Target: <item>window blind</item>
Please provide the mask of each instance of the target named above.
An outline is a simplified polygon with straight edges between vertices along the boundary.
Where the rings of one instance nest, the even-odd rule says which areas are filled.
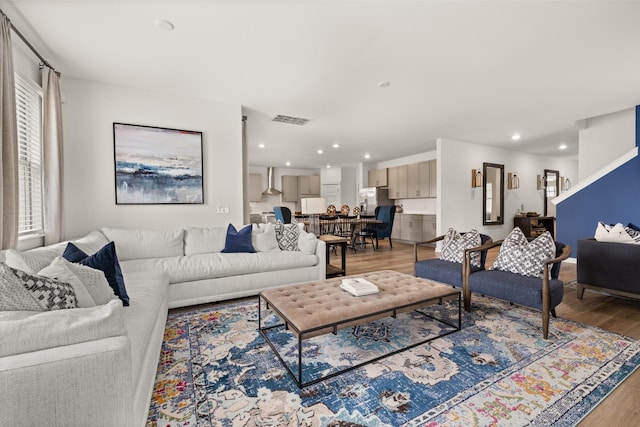
[[[19,236],[43,233],[43,191],[42,168],[42,92],[40,88],[17,75],[15,76],[18,149],[19,177]]]

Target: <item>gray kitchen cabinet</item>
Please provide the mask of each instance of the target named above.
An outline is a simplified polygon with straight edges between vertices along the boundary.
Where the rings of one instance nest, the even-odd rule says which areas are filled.
[[[421,198],[430,197],[430,162],[428,161],[421,162],[407,165],[407,198]]]
[[[387,168],[382,169],[368,170],[368,187],[384,187],[388,185]]]
[[[429,160],[429,193],[428,197],[435,198],[437,197],[437,160]]]
[[[296,202],[299,200],[298,183],[298,176],[288,176],[284,175],[281,177],[282,199],[283,202]]]
[[[260,201],[262,197],[263,186],[262,183],[262,174],[249,174],[249,201],[251,202]]]
[[[298,177],[298,195],[301,197],[320,197],[321,190],[320,187],[320,176],[312,175],[302,175]]]
[[[419,214],[403,214],[401,217],[401,221],[400,223],[401,227],[400,240],[416,242],[423,241],[423,215]]]
[[[422,228],[422,241],[430,240],[436,237],[436,215],[423,215]]]
[[[399,166],[388,168],[388,199],[402,199],[407,198],[407,183],[408,165]]]

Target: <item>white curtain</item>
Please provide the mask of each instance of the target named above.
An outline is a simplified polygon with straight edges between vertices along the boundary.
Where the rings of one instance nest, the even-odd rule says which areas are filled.
[[[1,170],[0,177],[0,249],[16,248],[18,235],[18,217],[19,213],[18,196],[18,171],[17,126],[15,100],[15,90],[11,34],[11,23],[5,15],[0,12],[0,109],[1,113],[0,122],[0,166]]]
[[[62,240],[62,164],[63,160],[62,145],[63,136],[62,129],[62,115],[59,73],[48,67],[43,70],[44,109],[43,159],[44,163],[44,221],[45,245],[56,243]]]

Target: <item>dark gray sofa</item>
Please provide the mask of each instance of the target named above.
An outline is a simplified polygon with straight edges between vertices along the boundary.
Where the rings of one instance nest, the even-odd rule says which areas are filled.
[[[583,298],[585,288],[591,288],[601,290],[614,295],[636,298],[640,298],[640,283],[637,272],[640,259],[640,245],[624,243],[606,242],[598,241],[592,238],[578,240],[577,245],[577,298]]]

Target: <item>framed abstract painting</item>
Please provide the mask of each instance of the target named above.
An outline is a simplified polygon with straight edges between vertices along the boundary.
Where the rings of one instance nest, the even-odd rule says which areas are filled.
[[[113,123],[116,204],[203,204],[203,137],[202,132],[119,123]]]

